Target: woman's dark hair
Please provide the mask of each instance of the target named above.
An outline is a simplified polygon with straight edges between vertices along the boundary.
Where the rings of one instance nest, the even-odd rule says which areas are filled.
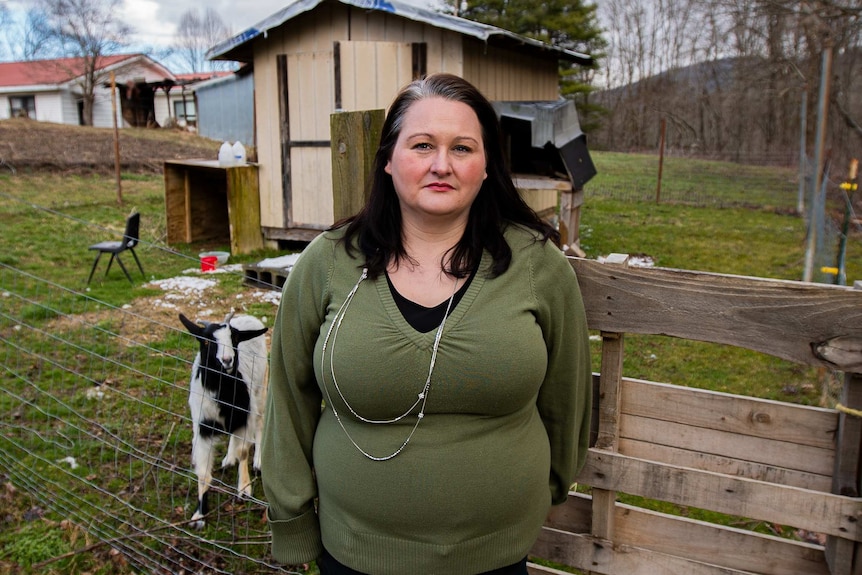
[[[519,224],[536,231],[542,240],[559,240],[558,232],[540,218],[524,201],[513,184],[504,157],[500,126],[494,107],[473,85],[458,76],[447,74],[435,74],[412,82],[401,90],[393,102],[383,125],[380,143],[374,160],[370,196],[360,213],[334,225],[333,229],[347,226],[344,238],[349,253],[357,246],[364,256],[369,275],[375,277],[383,273],[393,256],[398,260],[409,258],[402,241],[401,211],[391,176],[385,170],[402,128],[407,110],[416,102],[431,97],[440,97],[469,105],[476,114],[482,129],[488,175],[470,209],[467,226],[462,238],[452,249],[448,272],[458,277],[467,277],[478,265],[484,249],[488,250],[494,260],[490,271],[492,278],[508,270],[512,254],[503,234],[506,226],[511,223]]]

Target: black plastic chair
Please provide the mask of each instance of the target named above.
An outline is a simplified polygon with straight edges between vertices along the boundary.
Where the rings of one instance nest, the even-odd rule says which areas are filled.
[[[88,250],[94,250],[98,252],[89,275],[87,283],[89,284],[92,278],[100,258],[103,253],[111,253],[111,258],[105,273],[106,278],[115,258],[128,279],[132,283],[132,279],[125,266],[120,258],[120,253],[127,250],[131,252],[144,278],[146,277],[139,259],[135,252],[134,248],[139,242],[140,214],[136,212],[128,217],[126,221],[126,227],[122,241],[105,241],[89,246]]]

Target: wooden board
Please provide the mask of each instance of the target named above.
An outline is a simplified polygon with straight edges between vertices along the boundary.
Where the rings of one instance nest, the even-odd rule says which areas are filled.
[[[731,345],[761,352],[799,363],[825,366],[841,370],[850,367],[826,361],[815,353],[819,345],[839,337],[862,342],[862,290],[839,286],[655,268],[634,268],[603,264],[593,260],[569,258],[577,273],[591,329],[610,332],[661,335]],[[858,361],[862,366],[862,352],[857,352],[843,363]]]
[[[819,492],[653,462],[590,448],[586,465],[578,477],[579,482],[596,487],[723,513],[797,527],[813,532],[827,534],[856,541],[862,540],[862,532],[856,519],[862,515],[862,500]]]
[[[773,575],[825,575],[829,574],[822,545],[755,532],[730,526],[713,524],[618,503],[615,509],[615,526],[614,543],[616,547],[631,548],[671,555],[677,555],[689,560],[740,570]],[[591,503],[588,495],[572,492],[566,504],[555,507],[545,527],[550,529],[584,535],[589,531]],[[531,554],[547,559],[554,559],[541,553],[536,547]],[[573,566],[587,568],[587,564],[582,562]]]

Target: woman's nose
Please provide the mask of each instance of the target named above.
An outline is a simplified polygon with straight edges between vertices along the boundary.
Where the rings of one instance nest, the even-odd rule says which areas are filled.
[[[448,155],[448,151],[444,149],[440,149],[434,156],[431,168],[431,171],[436,174],[448,174],[451,170],[451,166],[450,159]]]

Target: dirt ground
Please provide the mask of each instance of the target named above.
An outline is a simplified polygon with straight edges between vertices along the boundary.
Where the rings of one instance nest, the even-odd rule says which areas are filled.
[[[0,169],[63,171],[78,171],[102,173],[113,173],[115,169],[114,129],[72,126],[22,119],[0,120]],[[118,130],[120,164],[122,171],[161,173],[164,161],[172,159],[207,158],[216,159],[220,142],[201,137],[189,132],[167,129],[124,128]]]

